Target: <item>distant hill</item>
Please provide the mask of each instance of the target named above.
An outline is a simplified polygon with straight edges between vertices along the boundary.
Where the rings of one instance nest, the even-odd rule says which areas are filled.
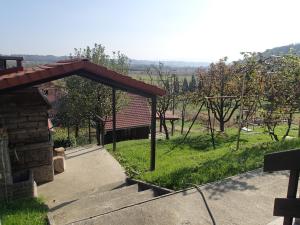
[[[131,59],[131,64],[132,66],[136,66],[145,65],[143,66],[158,65],[159,63],[159,62],[163,63],[165,66],[170,67],[206,67],[211,63],[205,62],[200,62],[184,61],[159,61],[145,60],[141,60]]]
[[[65,56],[61,56],[47,55],[30,55],[14,54],[11,56],[23,56],[24,60],[23,65],[26,67],[43,64],[51,63],[56,62],[60,60],[63,60],[69,57]]]
[[[298,55],[300,55],[300,43],[296,44],[293,44],[277,47],[270,49],[265,50],[265,51],[261,53],[266,56],[275,55],[280,55],[289,53],[290,49],[292,49],[292,51]]]
[[[36,65],[40,64],[51,63],[68,58],[68,56],[64,56],[44,55],[40,55],[20,54],[14,54],[11,56],[23,56],[25,65]],[[161,61],[165,66],[170,67],[176,67],[174,68],[181,67],[205,67],[209,65],[209,63],[207,62],[200,62],[180,61]],[[143,60],[130,59],[130,64],[132,69],[142,67],[146,67],[152,65],[158,65],[159,61]]]

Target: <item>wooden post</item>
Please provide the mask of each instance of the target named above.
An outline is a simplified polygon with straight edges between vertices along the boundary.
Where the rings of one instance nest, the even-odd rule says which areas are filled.
[[[291,170],[290,173],[288,189],[287,198],[291,198],[295,199],[296,197],[298,186],[299,174],[299,170]],[[285,216],[284,218],[283,225],[292,225],[293,221],[293,217],[291,217]]]
[[[88,123],[88,132],[89,144],[91,144],[91,122],[89,118]]]
[[[69,141],[70,139],[70,126],[68,122],[67,131],[67,137]]]
[[[175,135],[174,134],[175,127],[174,126],[174,120],[169,121],[171,122],[171,136]]]
[[[113,151],[117,150],[116,149],[116,92],[115,88],[112,88],[112,120],[113,118],[112,125],[113,147]]]
[[[156,107],[157,101],[156,96],[154,96],[150,99],[152,100],[151,107],[151,149],[150,166],[150,171],[154,171],[155,169],[155,162],[156,144]]]
[[[103,121],[101,124],[101,133],[100,131],[101,139],[101,144],[104,148],[105,142],[105,124]]]
[[[100,121],[98,120],[96,120],[96,133],[97,145],[100,146],[101,144],[100,136],[101,134]]]

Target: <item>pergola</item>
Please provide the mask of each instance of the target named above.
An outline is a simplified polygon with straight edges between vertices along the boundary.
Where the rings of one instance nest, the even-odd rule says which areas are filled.
[[[112,87],[112,106],[113,150],[116,150],[116,90],[120,90],[143,96],[151,99],[151,143],[150,166],[152,172],[155,168],[156,136],[156,110],[157,96],[161,96],[165,94],[164,90],[152,85],[142,82],[108,69],[107,68],[93,63],[86,59],[74,59],[62,61],[58,61],[57,63],[43,65],[31,68],[23,68],[21,62],[24,58],[20,57],[0,57],[0,95],[10,92],[37,85],[69,76],[76,75],[90,79],[108,86]],[[13,60],[17,61],[17,66],[13,68],[7,68],[6,63],[7,60]]]

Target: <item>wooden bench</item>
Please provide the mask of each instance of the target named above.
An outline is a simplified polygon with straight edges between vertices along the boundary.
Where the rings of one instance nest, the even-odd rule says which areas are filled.
[[[293,218],[300,218],[300,199],[296,198],[297,194],[299,176],[300,168],[300,149],[297,149],[288,151],[269,154],[264,156],[264,171],[267,172],[280,171],[285,170],[289,170],[290,174],[287,193],[287,198],[275,198],[274,208],[273,215],[276,216],[280,216],[284,217],[283,225],[292,225],[293,221]]]

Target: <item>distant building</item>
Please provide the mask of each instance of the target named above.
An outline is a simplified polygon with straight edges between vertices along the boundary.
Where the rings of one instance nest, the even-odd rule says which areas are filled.
[[[48,82],[40,85],[39,84],[39,89],[47,98],[51,106],[51,108],[48,113],[49,113],[49,117],[50,119],[54,118],[54,117],[56,113],[56,107],[55,107],[59,99],[64,96],[66,92],[62,86],[57,84],[54,82]]]
[[[150,108],[147,99],[141,96],[128,93],[125,94],[128,96],[128,101],[126,105],[119,110],[116,115],[116,135],[117,141],[136,139],[143,139],[148,138],[150,131],[150,127],[151,121],[150,116]],[[47,98],[52,107],[49,111],[49,117],[52,118],[54,117],[56,113],[55,106],[57,102],[65,93],[64,88],[60,85],[53,82],[49,82],[38,86],[41,91]],[[112,118],[108,118],[100,122],[104,123],[104,144],[111,143],[112,141]]]
[[[146,98],[136,95],[127,93],[128,99],[128,103],[116,113],[116,137],[117,141],[136,139],[143,139],[148,138],[150,131],[151,117],[149,104]],[[108,118],[105,122],[105,137],[104,135],[105,144],[112,142],[112,119]]]

